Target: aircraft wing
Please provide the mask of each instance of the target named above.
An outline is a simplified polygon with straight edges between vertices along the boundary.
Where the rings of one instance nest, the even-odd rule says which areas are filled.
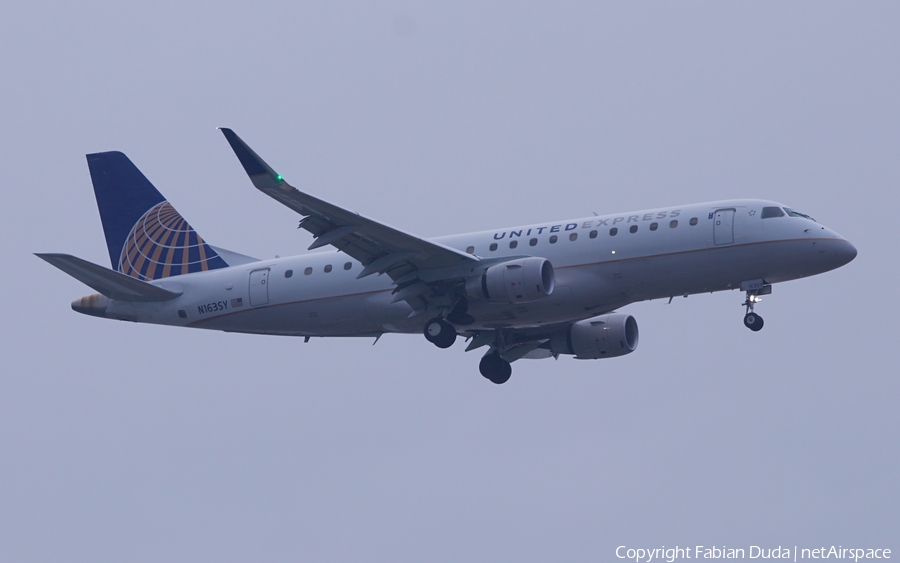
[[[230,129],[220,128],[256,188],[305,217],[300,222],[300,227],[310,232],[316,237],[309,250],[330,245],[361,262],[365,266],[358,277],[386,273],[397,283],[417,278],[414,273],[422,270],[465,269],[480,262],[478,258],[455,249],[425,240],[302,192],[291,186]]]

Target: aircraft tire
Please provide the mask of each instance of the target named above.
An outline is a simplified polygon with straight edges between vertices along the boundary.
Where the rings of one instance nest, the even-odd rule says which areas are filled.
[[[490,381],[495,384],[501,384],[505,383],[510,379],[512,371],[510,364],[508,362],[504,362],[505,366],[504,370]]]
[[[450,324],[440,318],[434,318],[427,322],[423,330],[424,335],[428,341],[434,344],[438,347],[444,349],[451,347],[455,342],[457,335],[455,328]]]
[[[506,382],[510,379],[512,371],[510,363],[505,360],[495,353],[485,354],[480,363],[479,368],[482,375],[490,381],[496,384],[502,384]]]
[[[764,324],[763,318],[755,313],[747,313],[744,318],[744,325],[752,331],[756,332],[762,329]]]

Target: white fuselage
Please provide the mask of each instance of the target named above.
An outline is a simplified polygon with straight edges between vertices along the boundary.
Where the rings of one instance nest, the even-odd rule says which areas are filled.
[[[762,218],[762,207],[781,205],[761,200],[730,200],[587,218],[435,238],[435,242],[487,259],[534,255],[551,261],[557,281],[551,296],[527,303],[499,304],[470,299],[468,312],[476,321],[466,329],[521,328],[586,319],[637,301],[740,288],[742,281],[763,280],[769,284],[808,276],[834,269],[850,261],[857,253],[851,244],[834,232],[810,219],[790,216]],[[363,265],[338,251],[321,251],[157,280],[152,284],[183,293],[175,300],[153,303],[111,301],[104,316],[144,322],[239,332],[304,336],[357,336],[396,332],[421,332],[425,318],[411,315],[412,309],[403,301],[392,303],[394,285],[386,275],[357,278]]]

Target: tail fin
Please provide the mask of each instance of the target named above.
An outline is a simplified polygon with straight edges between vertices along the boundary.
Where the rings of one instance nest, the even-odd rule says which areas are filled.
[[[122,152],[106,152],[86,155],[113,269],[140,280],[150,280],[226,267],[227,263],[212,249]]]

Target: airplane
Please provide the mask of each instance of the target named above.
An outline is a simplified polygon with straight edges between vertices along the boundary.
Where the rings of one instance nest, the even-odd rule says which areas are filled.
[[[386,333],[420,333],[437,348],[450,348],[460,336],[468,340],[466,351],[487,347],[479,365],[481,375],[499,385],[510,379],[513,361],[571,355],[578,359],[601,359],[628,355],[637,348],[640,333],[634,316],[617,311],[632,302],[736,289],[745,294],[743,325],[756,332],[764,325],[754,306],[778,283],[819,274],[848,264],[858,253],[850,242],[805,214],[771,201],[750,199],[709,202],[574,219],[424,239],[317,198],[290,185],[230,129],[220,128],[255,188],[301,215],[299,226],[315,237],[308,250],[326,249],[288,257],[261,260],[208,244],[121,151],[86,155],[111,262],[112,270],[68,254],[40,253],[36,255],[99,292],[71,302],[74,311],[101,318],[244,333],[318,337],[379,337]]]

